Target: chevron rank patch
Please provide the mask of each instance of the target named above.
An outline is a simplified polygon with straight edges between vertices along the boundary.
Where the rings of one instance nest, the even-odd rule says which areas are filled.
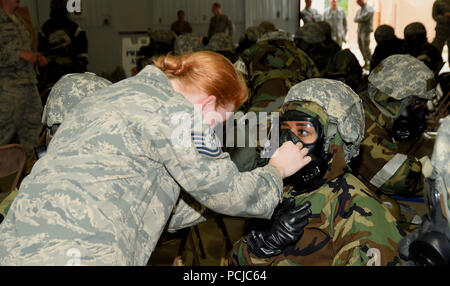
[[[219,140],[215,134],[211,131],[207,132],[192,132],[191,134],[194,145],[199,153],[206,156],[213,158],[215,158],[219,157],[222,153],[221,146]]]

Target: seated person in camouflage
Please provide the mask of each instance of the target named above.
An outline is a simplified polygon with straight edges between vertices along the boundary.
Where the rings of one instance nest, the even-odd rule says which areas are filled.
[[[324,43],[325,39],[325,35],[320,25],[316,23],[308,23],[303,26],[299,28],[295,34],[294,40],[296,47],[304,51],[314,62],[321,75],[323,75],[326,71],[327,64],[329,60],[329,54]]]
[[[46,141],[44,145],[36,147],[35,151],[38,159],[45,155],[48,146],[52,138],[63,121],[65,117],[75,105],[85,98],[92,95],[92,93],[104,87],[111,85],[111,82],[92,73],[85,73],[81,74],[69,74],[65,75],[53,86],[44,109],[42,117],[42,123],[46,129]],[[0,223],[6,215],[18,192],[14,190],[0,205]]]
[[[246,80],[250,93],[249,99],[240,109],[245,112],[252,111],[258,112],[263,111],[270,112],[275,111],[280,107],[289,89],[294,85],[306,79],[319,76],[319,73],[312,59],[303,51],[295,46],[293,42],[285,32],[279,31],[274,31],[262,35],[258,40],[256,44],[242,53],[235,65]],[[275,101],[279,104],[272,105]]]
[[[208,45],[208,50],[221,54],[227,58],[233,63],[237,60],[236,57],[235,48],[231,36],[225,33],[215,33],[210,39]]]
[[[193,33],[187,33],[189,34],[184,34],[177,37],[175,41],[174,47],[174,51],[175,55],[179,56],[192,52],[196,52],[205,50],[205,49],[201,41],[201,37]]]
[[[370,63],[370,72],[380,63],[385,59],[392,55],[397,54],[405,54],[404,47],[404,41],[396,37],[394,29],[388,25],[380,25],[376,30],[374,34],[375,39],[377,43],[377,45],[372,56],[372,59]]]
[[[243,76],[247,83],[250,93],[249,99],[241,106],[239,110],[245,113],[251,112],[257,115],[261,112],[269,113],[278,111],[282,104],[287,93],[292,86],[304,80],[320,75],[312,59],[304,52],[300,49],[296,48],[292,40],[290,40],[286,33],[279,31],[275,31],[264,34],[257,42],[257,43],[242,53],[239,59],[235,64],[236,68]],[[246,142],[246,147],[230,148],[226,149],[233,161],[241,171],[248,171],[254,169],[258,163],[259,153],[258,147],[262,147],[263,142],[258,142],[254,143],[257,147],[251,147],[250,143]],[[270,129],[270,122],[259,122],[257,124],[257,130],[266,130]],[[250,129],[247,133],[253,133]],[[251,127],[245,127],[251,129]]]
[[[444,64],[441,53],[439,51],[435,46],[428,42],[427,37],[427,32],[425,27],[422,23],[417,22],[409,24],[405,27],[404,32],[404,50],[406,54],[410,54],[423,62],[437,75],[443,66]]]
[[[259,26],[252,26],[248,28],[247,28],[243,38],[242,37],[239,41],[238,47],[236,49],[236,53],[238,56],[247,49],[249,48],[256,43],[261,34],[261,30],[260,30]]]
[[[420,227],[402,239],[399,245],[399,251],[401,258],[407,261],[405,265],[420,266],[450,266],[450,163],[450,116],[447,116],[443,121],[437,132],[437,136],[431,161],[427,160],[424,165],[423,172],[426,179],[424,191],[424,198],[426,202],[427,209],[427,213],[422,216],[422,221]]]
[[[363,77],[363,72],[358,60],[354,54],[348,49],[344,49],[336,53],[333,57],[328,63],[324,77],[326,78],[338,80],[343,82],[352,88],[354,92],[358,93],[363,91],[367,89],[367,84]]]
[[[68,113],[82,100],[92,95],[94,92],[99,90],[112,84],[111,82],[103,78],[92,73],[86,72],[87,73],[69,74],[64,76],[52,87],[43,112],[42,119],[42,123],[47,130],[46,146],[48,146],[52,138]]]
[[[137,65],[137,70],[140,71],[146,66],[153,63],[153,61],[160,56],[164,56],[169,53],[174,51],[174,45],[177,35],[173,31],[169,30],[156,30],[150,32],[150,44],[141,48],[138,53],[136,61]]]
[[[361,146],[361,155],[354,163],[353,169],[360,179],[373,191],[387,195],[400,195],[405,196],[414,194],[420,187],[421,164],[417,158],[407,153],[402,154],[399,149],[411,150],[411,146],[419,139],[426,127],[426,101],[433,96],[436,91],[436,81],[433,73],[424,63],[409,55],[393,55],[384,60],[373,70],[368,79],[369,83],[368,90],[360,94],[364,104],[366,125],[365,138]]]
[[[364,184],[351,174],[346,164],[359,153],[359,146],[364,136],[364,111],[359,97],[346,85],[338,81],[326,79],[310,79],[297,84],[288,93],[280,115],[280,144],[286,141],[301,142],[308,148],[312,161],[297,173],[285,179],[284,198],[295,198],[295,205],[301,206],[309,201],[312,214],[307,224],[304,217],[290,219],[298,224],[289,230],[288,226],[280,230],[278,226],[283,215],[290,215],[291,210],[282,204],[271,219],[254,223],[251,232],[235,244],[229,260],[231,265],[289,266],[382,265],[394,265],[398,263],[397,244],[402,237],[394,218],[384,206],[372,195]]]

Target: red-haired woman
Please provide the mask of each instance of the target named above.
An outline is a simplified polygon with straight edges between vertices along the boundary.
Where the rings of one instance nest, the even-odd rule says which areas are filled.
[[[311,161],[306,155],[308,150],[290,143],[283,145],[267,166],[247,173],[240,173],[227,154],[222,152],[211,129],[221,120],[247,98],[247,88],[230,62],[221,55],[210,52],[197,52],[181,57],[168,56],[160,58],[133,77],[102,89],[75,106],[57,131],[50,144],[46,155],[36,163],[30,175],[24,179],[16,199],[0,228],[0,265],[145,265],[168,221],[182,190],[209,209],[219,213],[234,216],[269,218],[282,197],[282,179],[291,175]],[[179,215],[176,224],[180,227],[187,224],[190,218]],[[202,114],[203,122],[196,122],[196,114]]]

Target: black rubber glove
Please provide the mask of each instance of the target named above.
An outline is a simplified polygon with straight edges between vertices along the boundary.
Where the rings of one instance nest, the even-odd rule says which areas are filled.
[[[308,202],[296,207],[294,198],[291,198],[284,201],[283,202],[280,209],[274,214],[273,223],[269,231],[252,231],[247,238],[248,251],[254,254],[258,257],[267,258],[279,255],[287,245],[295,244],[300,239],[303,234],[304,228],[308,223],[311,213],[310,207],[312,203]]]

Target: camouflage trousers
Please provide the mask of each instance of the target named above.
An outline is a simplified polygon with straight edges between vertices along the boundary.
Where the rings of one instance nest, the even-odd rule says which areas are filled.
[[[31,154],[38,141],[41,128],[42,105],[36,85],[29,84],[31,85],[16,85],[0,86],[0,145],[5,145],[11,143],[11,142],[17,134],[21,145],[25,148],[27,155]]]

